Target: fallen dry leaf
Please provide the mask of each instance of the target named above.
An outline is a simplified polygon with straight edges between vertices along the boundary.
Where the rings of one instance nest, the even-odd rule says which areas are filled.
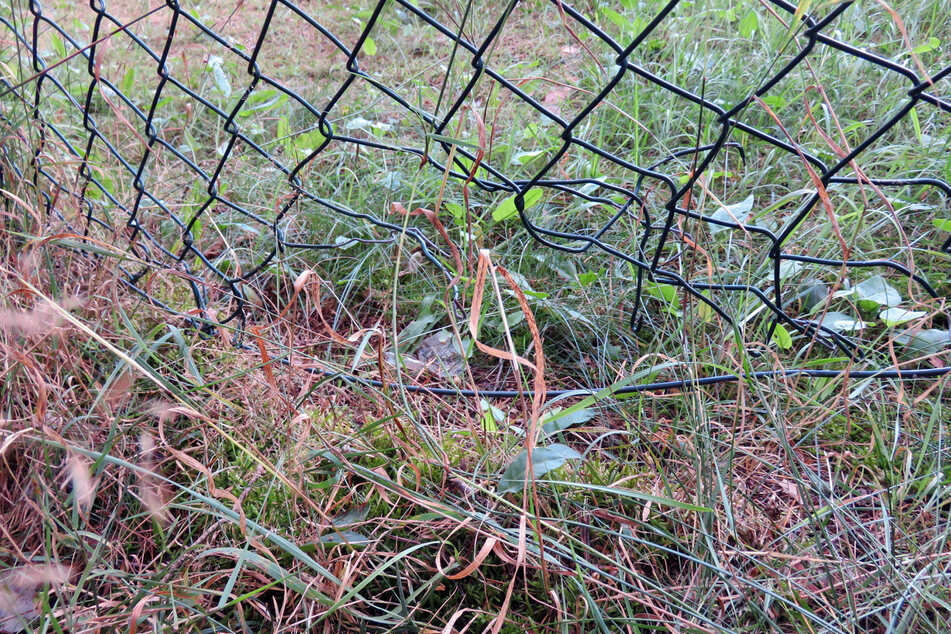
[[[17,633],[28,629],[30,622],[40,614],[37,608],[35,594],[40,587],[48,584],[56,586],[65,584],[68,580],[71,572],[69,567],[57,564],[25,566],[7,571],[0,575],[0,634]]]

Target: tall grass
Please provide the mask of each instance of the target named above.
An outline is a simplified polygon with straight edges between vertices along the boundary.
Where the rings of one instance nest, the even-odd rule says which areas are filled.
[[[334,142],[300,173],[301,185],[337,207],[301,196],[288,208],[287,176],[242,141],[221,172],[216,202],[182,155],[203,171],[214,170],[230,135],[210,109],[170,87],[154,125],[167,145],[154,145],[143,182],[156,199],[140,204],[138,223],[176,258],[129,247],[125,216],[138,194],[133,174],[104,144],[135,166],[146,150],[141,114],[158,83],[153,61],[120,33],[97,71],[132,100],[102,90],[89,105],[100,133],[89,151],[86,199],[103,225],[85,223],[86,204],[35,175],[37,164],[57,182],[74,185],[88,133],[80,109],[90,79],[78,57],[58,67],[63,91],[46,82],[41,109],[63,138],[33,122],[30,103],[2,90],[0,318],[0,565],[0,631],[476,631],[945,631],[949,626],[947,378],[918,382],[851,380],[847,371],[897,362],[918,368],[951,363],[946,346],[929,347],[902,328],[948,331],[947,308],[886,271],[904,309],[922,313],[913,324],[890,329],[847,293],[872,274],[806,265],[788,272],[804,315],[810,290],[821,286],[823,309],[878,323],[861,332],[868,360],[852,362],[799,334],[766,340],[770,322],[748,294],[719,292],[713,298],[745,323],[739,334],[703,304],[661,284],[647,284],[639,332],[628,329],[635,271],[603,253],[568,254],[538,246],[507,208],[509,193],[469,188],[414,156]],[[789,29],[761,5],[719,1],[679,7],[643,46],[643,67],[728,105],[743,99],[768,68],[792,57],[800,40],[779,51]],[[844,185],[830,188],[835,224],[820,211],[807,218],[786,248],[818,257],[841,257],[836,226],[856,258],[909,262],[947,296],[950,258],[935,247],[947,234],[948,202],[927,186],[885,191]],[[803,149],[830,161],[838,144],[855,145],[906,97],[904,82],[855,59],[826,51],[812,56],[752,110],[752,123],[778,131],[776,118]],[[558,4],[525,2],[511,10],[489,62],[530,95],[567,115],[582,108],[614,73],[608,49],[567,30]],[[465,57],[395,2],[389,2],[359,60],[367,73],[419,109],[445,108],[473,73]],[[621,151],[643,166],[710,139],[714,131],[689,102],[630,77],[575,132],[586,141]],[[449,130],[458,151],[484,145],[486,163],[527,179],[558,149],[558,129],[488,80]],[[811,181],[799,158],[744,139],[744,160],[732,152],[694,192],[697,211],[709,216],[753,194],[758,223],[780,226]],[[231,41],[231,52],[183,21],[169,69],[224,113],[235,107],[247,76],[236,50],[251,50],[265,8],[187,7]],[[930,72],[948,64],[949,29],[940,0],[888,6],[872,3],[850,7],[835,36],[904,64],[914,56]],[[288,5],[278,3],[260,68],[314,104],[324,103],[347,76],[344,56]],[[743,230],[713,231],[686,222],[660,255],[683,277],[753,285],[769,278],[768,244]],[[950,176],[951,118],[922,108],[861,157],[858,168],[877,177]],[[312,111],[264,86],[239,117],[242,129],[286,168],[303,159],[321,139]],[[360,79],[328,116],[334,126],[378,143],[426,144],[419,118]],[[837,377],[755,376],[733,383],[616,396],[624,384],[810,365],[847,370]],[[548,191],[529,210],[537,224],[573,232],[605,220],[610,211]],[[661,2],[579,5],[615,38],[631,38]],[[504,9],[450,3],[417,4],[477,41]],[[563,176],[631,187],[631,175],[588,153],[572,151],[556,168]],[[374,6],[300,6],[353,45]],[[4,81],[30,78],[8,28],[0,27]],[[47,9],[82,43],[90,12],[80,5]],[[632,253],[640,236],[637,217],[625,217],[605,240]],[[416,392],[416,385],[523,392],[517,399]],[[151,45],[163,41],[170,11],[128,28]],[[43,26],[47,60],[62,59],[76,50]],[[0,15],[22,29],[32,14],[14,1]],[[690,155],[662,166],[674,180],[689,177]],[[272,222],[288,239],[329,248],[278,248]],[[109,9],[126,22],[146,11],[133,2]],[[607,390],[543,398],[545,390],[607,386]],[[425,358],[439,332],[445,368]],[[191,281],[204,292],[208,310],[196,311]],[[126,283],[137,272],[136,285],[158,301],[149,304]],[[405,231],[386,231],[362,214],[384,219]],[[238,327],[232,290],[246,298]],[[208,275],[190,244],[222,275]],[[222,279],[242,274],[246,282],[231,289]]]

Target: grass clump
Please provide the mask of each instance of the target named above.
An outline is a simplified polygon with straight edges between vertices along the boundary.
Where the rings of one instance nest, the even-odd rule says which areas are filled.
[[[759,299],[744,290],[704,290],[740,327],[664,278],[644,279],[639,331],[628,328],[638,271],[605,250],[562,251],[541,246],[521,222],[512,196],[561,150],[563,128],[515,94],[500,77],[567,121],[617,74],[618,53],[557,3],[488,4],[391,2],[309,7],[278,2],[254,66],[248,65],[269,6],[161,8],[100,48],[99,81],[84,117],[91,79],[79,55],[13,93],[0,83],[0,474],[0,631],[156,630],[291,631],[945,631],[948,627],[948,382],[850,379],[849,372],[899,363],[904,369],[948,366],[947,307],[894,267],[851,268],[788,260],[780,272],[786,311],[800,319],[832,318],[863,354],[853,359],[792,326],[777,331]],[[812,182],[800,157],[736,132],[729,148],[697,184],[662,245],[665,188],[647,180],[637,189],[645,204],[615,217],[638,175],[575,142],[549,169],[573,191],[542,182],[526,194],[525,216],[543,230],[586,235],[613,221],[600,237],[617,251],[660,260],[668,271],[696,284],[767,287],[773,275],[770,237],[793,219]],[[807,44],[802,34],[781,49],[790,28],[763,6],[678,5],[631,59],[639,65],[571,131],[576,141],[608,148],[683,185],[692,177],[694,147],[714,141],[719,127],[689,99],[646,80],[649,72],[730,108]],[[782,249],[816,258],[892,259],[948,295],[947,199],[927,182],[880,188],[843,182],[828,184],[829,204],[804,217]],[[855,147],[907,100],[907,80],[860,59],[822,48],[744,111],[744,119],[830,164]],[[901,64],[941,69],[951,33],[938,0],[896,6],[901,22],[883,5],[851,6],[834,36]],[[947,113],[919,105],[856,160],[852,175],[950,178]],[[426,117],[443,116],[478,70],[470,52],[424,22],[417,9],[478,43],[502,20],[499,33],[469,101],[437,136]],[[83,6],[50,7],[66,34],[41,21],[41,53],[49,64],[73,54],[92,20]],[[578,6],[609,37],[629,42],[663,3]],[[0,73],[8,84],[31,78],[10,24],[23,32],[36,13],[16,2],[0,11]],[[662,388],[622,397],[616,387],[794,367],[844,369],[839,376],[756,375],[734,383]],[[173,17],[181,22],[169,47],[167,82],[148,126],[146,111],[160,81],[155,60],[134,38],[160,52]],[[330,31],[351,47],[374,18],[353,73]],[[123,23],[141,14],[131,2],[108,6]],[[550,234],[553,243],[578,250],[584,240]],[[551,391],[613,385],[593,396]],[[39,84],[41,124],[26,100]],[[724,209],[748,228],[722,228]],[[195,24],[213,25],[221,39],[210,38]]]

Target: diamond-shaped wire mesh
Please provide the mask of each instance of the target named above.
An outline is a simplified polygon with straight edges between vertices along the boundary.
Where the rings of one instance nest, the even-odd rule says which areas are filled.
[[[352,204],[345,187],[381,188],[409,195],[407,156],[436,184],[444,176],[466,196],[497,201],[502,194],[532,239],[532,250],[549,249],[570,258],[598,254],[631,270],[627,317],[635,332],[649,322],[644,293],[672,288],[746,338],[774,339],[777,330],[818,342],[846,357],[873,359],[859,375],[917,378],[944,375],[949,367],[891,366],[879,341],[863,340],[860,321],[834,312],[802,309],[809,293],[834,294],[806,271],[838,275],[906,290],[924,311],[908,311],[885,298],[878,307],[921,316],[900,335],[911,341],[923,331],[947,335],[946,294],[951,241],[939,222],[923,227],[916,209],[947,210],[951,188],[934,169],[896,175],[877,158],[892,134],[927,117],[949,117],[949,65],[928,71],[913,55],[894,60],[840,37],[836,28],[852,3],[837,3],[800,18],[795,4],[768,0],[767,10],[793,28],[768,69],[751,69],[750,77],[724,77],[701,65],[686,74],[654,63],[653,50],[664,47],[664,29],[690,8],[672,0],[617,30],[609,13],[551,0],[567,43],[557,54],[580,57],[599,70],[581,80],[557,58],[540,77],[532,72],[534,47],[514,25],[532,18],[536,3],[445,3],[381,0],[345,23],[318,2],[274,0],[252,10],[239,2],[228,20],[203,16],[197,6],[171,0],[131,15],[127,4],[91,1],[87,8],[47,9],[39,2],[14,2],[0,11],[3,72],[0,113],[11,136],[4,142],[0,176],[28,181],[48,215],[74,232],[127,247],[134,256],[122,269],[127,286],[170,311],[200,316],[203,323],[246,325],[249,288],[268,276],[275,261],[297,252],[343,253],[355,247],[405,240],[448,284],[457,280],[452,250],[472,257],[474,238],[451,246],[430,226]],[[822,86],[836,84],[834,76],[801,91],[795,103],[781,95],[795,74],[814,72],[810,63],[831,55],[878,78],[880,90],[898,94],[895,111],[868,113],[850,145],[828,122],[835,120]],[[873,259],[857,259],[836,224],[835,193],[857,188],[881,200],[892,216],[894,250]],[[790,182],[767,202],[711,184],[736,171],[767,169]],[[754,279],[733,266],[733,235],[753,244],[767,274]],[[343,152],[365,153],[383,167],[372,174],[345,173],[324,158]],[[645,104],[664,104],[667,113],[646,123],[614,102],[633,93]],[[416,49],[377,50],[384,29],[413,29]],[[821,256],[812,227],[834,225],[841,257]],[[783,123],[810,120],[826,147],[801,143]],[[430,59],[414,83],[398,76],[414,56]],[[947,153],[947,139],[921,139],[925,154]],[[289,58],[306,67],[307,82],[284,76]],[[495,65],[493,54],[502,46],[525,63]],[[835,375],[837,370],[797,368],[793,360],[783,372]],[[704,251],[700,237],[713,237],[728,246]],[[693,268],[682,265],[689,250],[708,264]],[[931,254],[919,264],[911,253]]]

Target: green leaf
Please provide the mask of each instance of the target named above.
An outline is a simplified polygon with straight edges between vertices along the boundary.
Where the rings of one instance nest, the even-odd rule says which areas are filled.
[[[923,356],[937,353],[947,347],[951,347],[951,330],[931,329],[917,331],[917,332],[910,330],[895,336],[895,341],[904,346],[904,348],[910,352]]]
[[[255,90],[248,98],[244,107],[238,115],[242,117],[247,117],[256,112],[264,112],[280,106],[288,99],[287,95],[275,89]]]
[[[752,193],[747,198],[742,201],[730,205],[722,206],[713,213],[711,217],[719,221],[740,224],[745,224],[752,210],[754,203],[754,198]],[[711,234],[716,234],[731,228],[711,223],[707,225]]]
[[[166,324],[173,339],[178,346],[183,359],[184,364],[187,370],[185,374],[186,378],[195,385],[201,385],[205,384],[205,380],[191,352],[191,348],[180,329],[171,324]]]
[[[399,340],[401,347],[405,345],[410,344],[425,333],[429,331],[430,327],[436,322],[437,316],[430,312],[424,312],[406,326],[399,334]]]
[[[463,206],[452,202],[444,202],[443,207],[451,213],[454,222],[457,226],[464,227],[466,222],[466,213]]]
[[[508,219],[518,214],[515,201],[517,195],[513,195],[503,200],[492,213],[493,221],[497,223]],[[527,210],[539,202],[543,191],[539,188],[533,188],[524,193],[524,208]]]
[[[776,343],[779,348],[783,350],[789,350],[792,346],[792,339],[790,334],[786,328],[781,324],[776,324],[772,337],[772,341]]]
[[[945,219],[940,218],[936,218],[932,220],[934,226],[941,231],[947,232],[951,232],[951,218]]]
[[[579,459],[583,457],[576,451],[564,444],[554,444],[546,447],[536,447],[532,453],[532,470],[536,478],[562,466],[568,460]],[[527,451],[522,451],[512,462],[502,475],[499,484],[498,492],[502,493],[517,492],[523,489],[527,478],[528,456]]]
[[[293,144],[298,153],[304,156],[309,154],[324,142],[325,138],[319,130],[313,130],[297,135],[294,139]]]
[[[365,521],[368,514],[369,506],[364,504],[356,507],[342,514],[335,517],[331,520],[333,526],[337,528],[359,523]]]
[[[590,286],[593,283],[599,278],[600,272],[591,271],[591,272],[578,273],[578,281],[581,286],[584,287]]]
[[[845,313],[834,311],[830,311],[821,319],[821,325],[837,332],[851,332],[864,329],[868,324]]]
[[[223,60],[221,57],[212,55],[209,59],[207,63],[208,68],[212,71],[216,89],[223,97],[228,98],[232,92],[232,88],[227,74],[223,68]]]
[[[606,7],[600,7],[600,11],[602,15],[619,27],[622,31],[626,31],[630,26],[630,21],[625,17],[616,11]]]
[[[523,321],[524,321],[524,313],[519,310],[515,310],[506,314],[506,321],[510,329],[512,329]]]
[[[60,60],[65,58],[67,56],[67,52],[64,41],[57,34],[53,33],[50,36],[54,51],[57,56]]]
[[[371,540],[361,534],[351,530],[341,530],[322,535],[318,538],[317,543],[334,545],[338,544],[361,545],[367,545]]]
[[[648,294],[667,302],[670,309],[675,310],[679,309],[680,305],[676,287],[669,284],[662,284],[654,282],[650,282],[646,287]]]
[[[134,66],[130,66],[124,75],[120,85],[120,90],[128,96],[130,95],[134,86],[136,71]]]
[[[576,425],[582,424],[592,419],[597,415],[597,411],[587,408],[571,412],[562,413],[566,411],[559,408],[550,412],[541,418],[543,434],[547,436],[554,434]]]
[[[755,11],[750,10],[740,21],[738,27],[741,37],[748,39],[753,36],[758,27],[758,17]]]
[[[779,271],[779,276],[780,280],[784,280],[798,273],[803,267],[799,262],[792,260],[784,260],[780,262]]]
[[[810,311],[825,301],[828,295],[828,288],[821,280],[811,279],[806,281],[807,286],[804,289],[797,297],[802,299],[803,307],[806,311]]]
[[[706,302],[701,300],[693,303],[692,305],[695,311],[701,320],[706,323],[711,322],[715,316],[715,312],[711,306]],[[711,294],[707,291],[702,292],[702,294],[709,299]]]
[[[375,56],[377,52],[377,47],[375,42],[372,38],[368,36],[364,41],[363,50],[367,55],[371,56]]]
[[[786,99],[779,95],[764,95],[761,99],[767,106],[774,111],[778,111],[787,105]]]
[[[294,146],[293,139],[289,138],[290,136],[289,122],[287,116],[282,116],[277,123],[277,138],[283,142],[285,154],[290,158],[293,158],[294,152]]]
[[[538,149],[540,150],[528,151],[521,151],[514,154],[509,162],[514,165],[525,165],[534,161],[540,157],[544,157],[549,150],[547,149]]]
[[[498,423],[506,421],[506,416],[504,411],[492,405],[484,399],[480,399],[480,406],[483,412],[482,421],[485,432],[498,432]]]
[[[812,0],[800,0],[798,4],[788,28],[786,35],[779,49],[783,52],[790,42],[795,36],[802,22],[812,3]]]
[[[912,49],[912,53],[918,55],[932,51],[938,48],[941,43],[939,39],[933,36],[928,38],[926,42]]]
[[[859,307],[867,310],[871,310],[881,306],[891,307],[896,306],[901,303],[902,298],[899,292],[887,282],[885,278],[880,275],[876,275],[860,283],[853,289],[859,301]]]
[[[348,130],[360,130],[377,136],[391,129],[393,125],[378,121],[369,120],[361,116],[357,116],[346,121],[344,127]]]
[[[537,299],[547,299],[549,295],[546,293],[535,290],[524,276],[515,271],[509,271],[510,275],[525,295]],[[514,295],[513,291],[506,289],[506,293]]]
[[[916,108],[912,107],[909,112],[909,116],[915,133],[915,137],[921,145],[925,145],[922,134],[920,121],[917,112]]]
[[[893,307],[880,311],[879,318],[889,327],[893,327],[925,316],[928,313],[924,311],[914,311],[908,310],[898,307]]]

